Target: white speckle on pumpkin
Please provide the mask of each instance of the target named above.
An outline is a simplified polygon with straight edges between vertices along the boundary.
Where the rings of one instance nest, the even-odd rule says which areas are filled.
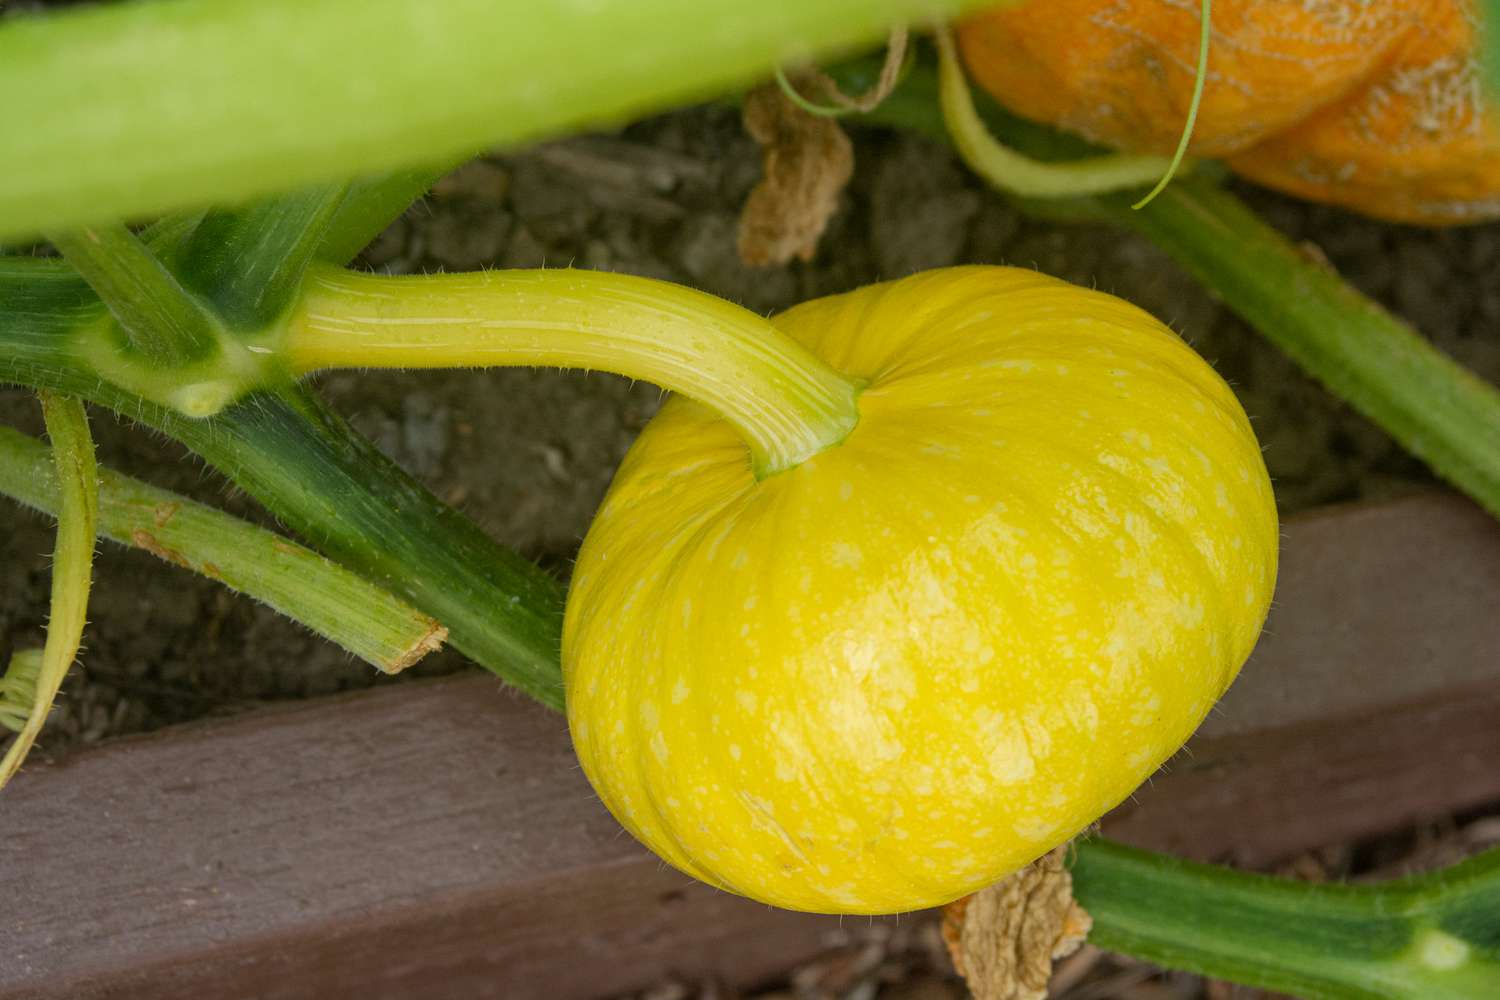
[[[689,688],[684,679],[679,678],[673,688],[671,695],[672,704],[680,704],[685,701],[689,694]]]
[[[1013,830],[1021,838],[1032,841],[1040,841],[1049,837],[1057,828],[1057,824],[1039,819],[1024,819],[1013,824]]]
[[[740,760],[742,756],[742,748],[736,743],[731,743],[728,747],[728,751],[732,759],[736,761]]]
[[[743,609],[747,611],[753,610],[756,606],[758,602],[758,595],[752,594],[747,596],[743,603]]]
[[[854,490],[853,484],[849,481],[845,480],[840,483],[838,490],[838,496],[841,501],[847,501],[852,497]]]
[[[830,562],[835,566],[848,569],[857,569],[862,565],[863,559],[862,550],[856,545],[850,543],[840,542],[833,545],[830,551]]]
[[[752,713],[756,711],[758,704],[758,699],[755,693],[750,691],[742,690],[736,693],[736,699],[739,705],[745,710]]]
[[[994,779],[1003,784],[1013,784],[1030,778],[1035,773],[1035,764],[1024,730],[1019,722],[1002,712],[984,707],[974,714],[973,725],[989,749],[985,760]]]
[[[1159,716],[1162,703],[1160,694],[1148,688],[1143,688],[1136,694],[1141,699],[1136,706],[1131,718],[1131,723],[1139,727],[1148,727],[1154,724]]]

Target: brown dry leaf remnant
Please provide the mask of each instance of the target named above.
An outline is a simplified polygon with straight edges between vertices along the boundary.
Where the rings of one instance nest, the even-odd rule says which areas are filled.
[[[738,249],[744,262],[756,266],[785,264],[794,256],[806,262],[814,257],[818,240],[838,206],[839,198],[853,171],[853,152],[850,140],[835,120],[800,109],[773,83],[749,92],[744,103],[743,122],[748,132],[762,146],[763,176],[745,203],[739,222]]]
[[[944,912],[942,933],[957,971],[965,978],[976,1000],[1045,1000],[1054,960],[1072,954],[1083,944],[1093,921],[1072,896],[1072,881],[1065,864],[1068,846],[1064,845],[996,884],[946,906]]]

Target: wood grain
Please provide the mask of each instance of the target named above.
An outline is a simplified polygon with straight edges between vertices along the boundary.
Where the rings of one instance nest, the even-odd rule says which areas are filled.
[[[780,912],[698,886],[645,853],[603,812],[576,767],[561,719],[518,699],[487,676],[472,675],[323,700],[121,741],[25,771],[0,800],[0,998],[304,998],[591,997],[642,986],[671,973],[750,983],[820,949],[839,921]],[[1259,863],[1319,843],[1365,834],[1500,796],[1500,527],[1462,500],[1437,496],[1325,513],[1290,525],[1271,632],[1218,714],[1194,743],[1107,821],[1108,832],[1135,843]]]

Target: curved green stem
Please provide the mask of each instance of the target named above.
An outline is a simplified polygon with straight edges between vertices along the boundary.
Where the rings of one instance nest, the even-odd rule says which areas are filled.
[[[78,653],[86,620],[98,506],[98,479],[93,445],[83,404],[73,397],[43,391],[41,398],[47,432],[52,441],[60,497],[58,524],[46,641],[34,678],[28,677],[33,697],[22,728],[0,763],[0,788],[16,773],[41,731],[66,674]],[[12,669],[27,667],[24,660],[12,664]]]
[[[706,404],[724,416],[749,444],[757,475],[770,475],[793,466],[847,436],[857,421],[857,383],[839,374],[755,314],[716,297],[658,280],[583,270],[497,271],[474,274],[384,277],[324,267],[310,273],[280,351],[295,373],[334,367],[393,368],[511,365],[535,365],[606,370],[655,383]]]
[[[1100,839],[1079,843],[1073,871],[1075,895],[1094,919],[1090,942],[1164,965],[1316,1000],[1395,1000],[1472,1000],[1500,995],[1500,848],[1435,874],[1405,881],[1364,886],[1315,885],[1245,873],[1138,850]]]
[[[1153,155],[1105,154],[1067,162],[1050,162],[1032,159],[998,142],[978,114],[950,30],[942,26],[934,32],[939,52],[939,85],[940,107],[956,151],[972,170],[997,188],[1023,197],[1054,198],[1081,196],[1144,186],[1172,171],[1173,162]]]

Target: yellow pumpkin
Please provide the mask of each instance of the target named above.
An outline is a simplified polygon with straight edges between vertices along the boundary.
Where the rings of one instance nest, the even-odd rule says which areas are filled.
[[[786,471],[757,480],[745,445],[713,410],[673,397],[629,452],[583,545],[568,602],[563,651],[570,728],[584,771],[619,822],[670,863],[705,882],[781,907],[821,912],[884,913],[942,904],[992,883],[1077,833],[1128,794],[1184,742],[1237,673],[1259,634],[1275,579],[1278,525],[1268,478],[1249,422],[1226,384],[1172,332],[1129,303],[1021,269],[975,266],[933,272],[805,303],[773,322],[840,372],[863,379],[859,423],[846,439]]]

